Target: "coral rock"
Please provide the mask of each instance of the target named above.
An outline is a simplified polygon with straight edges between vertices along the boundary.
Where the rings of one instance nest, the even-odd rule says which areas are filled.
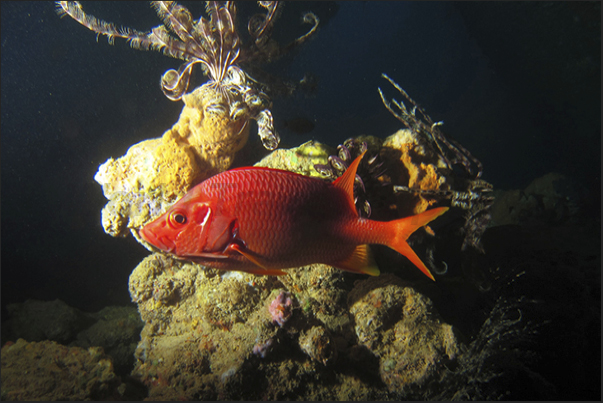
[[[384,140],[381,155],[386,162],[388,169],[387,174],[391,179],[393,185],[402,185],[413,189],[433,191],[438,190],[450,190],[444,173],[446,166],[445,162],[430,149],[421,144],[410,129],[402,129]],[[400,194],[397,204],[399,209],[407,214],[419,214],[427,210],[436,201],[419,194]]]
[[[314,167],[315,164],[326,164],[328,160],[328,156],[334,152],[332,148],[325,145],[317,141],[311,140],[297,147],[289,149],[279,149],[274,151],[255,164],[255,166],[286,170],[307,176],[323,179],[323,178]]]
[[[159,139],[147,140],[132,146],[124,156],[116,160],[111,158],[99,167],[95,180],[102,185],[105,197],[110,200],[102,212],[102,224],[105,232],[113,236],[126,236],[128,229],[141,227],[160,213],[188,191],[193,184],[203,179],[207,172],[197,158],[190,145],[180,144],[168,134]]]
[[[587,197],[588,192],[572,179],[558,173],[549,173],[534,180],[523,190],[511,190],[499,192],[492,207],[492,216],[491,227],[510,224],[517,225],[552,223],[559,223],[578,218],[582,206]]]
[[[89,315],[76,309],[58,299],[53,301],[27,300],[23,303],[8,304],[7,310],[11,318],[3,324],[3,335],[14,341],[18,338],[22,338],[31,341],[51,340],[66,344],[74,340],[78,332],[91,325],[94,321]]]
[[[160,138],[143,141],[132,146],[123,157],[116,159],[111,158],[99,167],[95,180],[102,185],[104,194],[109,201],[102,212],[102,224],[105,232],[113,236],[126,236],[128,229],[138,229],[155,218],[195,185],[205,179],[229,168],[236,153],[247,141],[249,126],[244,119],[232,120],[228,111],[216,108],[216,97],[224,97],[218,91],[209,86],[202,86],[183,97],[185,104],[177,123]],[[134,230],[133,235],[138,239]]]
[[[306,332],[302,332],[299,338],[299,343],[300,347],[308,356],[324,365],[328,365],[335,360],[337,356],[337,352],[328,330],[321,326],[315,326]]]
[[[111,359],[103,354],[103,348],[93,347],[88,350],[76,347],[66,347],[51,341],[35,342],[28,342],[20,338],[16,343],[8,343],[1,349],[1,392],[2,400],[40,400],[44,401],[57,400],[113,400],[120,395],[118,390],[124,390],[118,377],[114,374]]]
[[[246,143],[249,135],[249,125],[247,119],[232,119],[227,106],[229,103],[225,96],[215,86],[203,85],[182,97],[185,104],[178,121],[168,132],[172,137],[193,147],[198,156],[209,166],[212,172],[218,173],[230,168],[236,152],[240,150]]]
[[[359,343],[365,346],[380,359],[379,365],[381,377],[391,391],[401,391],[405,388],[419,386],[438,373],[444,363],[453,359],[460,353],[460,347],[451,326],[442,322],[429,300],[391,274],[385,274],[379,277],[367,279],[357,284],[349,295],[350,311],[354,318],[355,330]]]

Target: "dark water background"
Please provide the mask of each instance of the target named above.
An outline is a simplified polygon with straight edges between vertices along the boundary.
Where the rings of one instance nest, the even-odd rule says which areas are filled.
[[[305,32],[298,19],[302,11],[314,11],[321,19],[320,33],[297,52],[284,58],[268,70],[298,81],[308,71],[320,79],[313,95],[298,94],[288,99],[274,98],[273,112],[278,129],[288,119],[303,117],[315,121],[315,129],[303,136],[281,129],[282,147],[293,147],[312,138],[334,146],[355,135],[370,134],[385,138],[401,126],[382,105],[376,88],[380,86],[389,97],[398,95],[380,75],[383,71],[401,85],[436,121],[444,120],[443,131],[469,149],[484,164],[484,178],[500,189],[519,189],[551,170],[565,174],[589,189],[594,206],[601,203],[601,98],[600,3],[569,2],[565,3],[304,2],[286,4],[274,34],[286,40]],[[159,53],[134,50],[118,38],[112,46],[69,18],[58,18],[53,3],[2,2],[1,50],[2,317],[7,304],[31,298],[49,300],[58,298],[84,311],[96,311],[105,306],[129,304],[128,275],[148,252],[131,238],[115,239],[102,232],[99,213],[106,202],[100,186],[92,179],[99,165],[110,157],[121,157],[133,143],[159,136],[177,120],[183,103],[169,101],[160,91],[159,80],[164,71],[181,63]],[[147,3],[84,3],[85,12],[115,23],[146,31],[161,22]],[[202,13],[202,4],[185,3],[196,17]],[[600,221],[600,211],[595,211],[592,219]],[[255,136],[247,147],[257,147]],[[242,11],[254,10],[247,4]]]

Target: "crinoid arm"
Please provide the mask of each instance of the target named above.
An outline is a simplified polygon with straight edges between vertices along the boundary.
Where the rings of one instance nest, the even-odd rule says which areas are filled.
[[[97,34],[97,41],[99,35],[106,35],[110,44],[114,44],[114,37],[128,38],[131,36],[140,36],[145,34],[128,28],[120,27],[119,29],[115,24],[104,21],[85,13],[80,2],[76,1],[57,1],[56,4],[57,9],[56,10],[61,18],[67,15]]]
[[[174,2],[155,1],[151,4],[164,23],[147,32],[138,31],[128,27],[118,27],[114,24],[99,19],[84,12],[80,2],[59,1],[56,6],[60,16],[67,15],[97,34],[107,36],[109,44],[113,44],[116,37],[126,39],[132,47],[137,49],[161,51],[167,55],[187,62],[177,70],[168,70],[162,78],[162,90],[169,99],[178,101],[187,90],[193,65],[200,62],[213,82],[222,83],[230,67],[235,63],[239,55],[239,38],[235,28],[235,3],[208,2],[206,9],[210,19],[200,18],[196,22],[187,8]]]
[[[273,150],[277,148],[280,141],[280,137],[276,131],[274,130],[272,113],[267,109],[266,109],[259,112],[256,118],[257,123],[258,127],[258,134],[260,137],[265,148],[269,150]]]
[[[117,27],[116,25],[97,18],[84,12],[81,3],[76,1],[60,1],[56,3],[57,5],[57,13],[61,16],[68,15],[79,23],[97,34],[97,39],[99,35],[107,35],[108,43],[113,44],[116,37],[126,39],[133,48],[144,50],[154,50],[161,51],[165,54],[172,57],[184,60],[188,60],[193,56],[183,43],[171,36],[163,25],[158,26],[147,32],[143,32],[127,27]]]
[[[428,114],[421,108],[417,104],[401,87],[383,72],[382,77],[386,79],[391,85],[395,87],[412,107],[412,109],[408,109],[403,102],[392,99],[391,103],[387,101],[381,89],[377,88],[384,106],[399,120],[407,127],[437,147],[440,155],[451,170],[454,165],[460,164],[468,174],[476,179],[482,175],[482,166],[481,162],[471,155],[469,151],[455,141],[447,139],[445,135],[439,130],[439,126],[443,125],[443,122],[434,122]],[[449,158],[449,153],[453,153],[452,158]],[[391,104],[395,105],[396,109],[395,111]],[[478,168],[476,172],[473,165]]]
[[[265,14],[256,14],[251,17],[248,23],[248,31],[250,35],[254,40],[255,44],[260,47],[264,45],[267,42],[271,35],[274,23],[280,14],[282,8],[278,2],[274,1],[259,1],[258,4],[267,10]]]
[[[280,2],[272,1],[259,1],[258,4],[266,10],[265,14],[258,13],[251,17],[248,24],[248,32],[253,41],[253,46],[249,49],[245,49],[244,61],[249,62],[257,59],[268,60],[274,60],[289,52],[298,46],[304,43],[317,32],[320,20],[314,13],[310,12],[304,13],[301,19],[302,24],[312,24],[308,32],[280,49],[268,45],[271,37],[274,23],[280,16],[282,9]]]
[[[320,20],[315,14],[311,12],[306,12],[302,17],[302,23],[307,24],[311,24],[312,26],[308,32],[287,45],[284,49],[284,53],[288,52],[304,43],[317,32]]]

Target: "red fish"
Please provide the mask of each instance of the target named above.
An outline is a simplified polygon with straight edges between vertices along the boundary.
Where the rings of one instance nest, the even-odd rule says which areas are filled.
[[[314,263],[322,263],[353,272],[378,275],[379,271],[372,258],[368,244],[383,244],[405,256],[433,281],[433,275],[406,242],[409,235],[447,211],[447,207],[435,208],[416,215],[388,222],[381,222],[359,217],[354,204],[353,189],[355,174],[362,155],[354,160],[343,176],[331,183],[282,170],[254,167],[233,169],[211,177],[193,188],[164,214],[142,228],[139,233],[144,240],[163,251],[173,254],[180,258],[200,263],[206,266],[226,270],[237,270],[263,275],[284,275],[283,269],[297,267]]]

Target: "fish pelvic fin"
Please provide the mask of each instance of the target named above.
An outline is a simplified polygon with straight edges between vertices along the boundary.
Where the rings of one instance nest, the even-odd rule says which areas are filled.
[[[407,241],[408,237],[419,228],[424,226],[447,211],[449,207],[442,207],[429,210],[419,214],[388,222],[388,226],[393,230],[391,236],[383,243],[387,246],[395,250],[406,257],[429,278],[435,282],[435,279],[429,270],[408,244]]]
[[[236,244],[233,244],[228,247],[228,249],[239,253],[257,266],[258,267],[246,268],[239,271],[244,271],[252,274],[261,275],[284,275],[287,273],[279,269],[271,268],[260,258],[254,255],[247,251],[242,247]]]
[[[365,151],[357,157],[350,165],[343,175],[337,179],[333,182],[333,186],[337,187],[343,190],[347,197],[348,203],[352,211],[357,215],[358,214],[356,208],[354,200],[354,183],[358,166],[366,151]]]
[[[331,265],[340,269],[356,273],[361,273],[374,276],[378,276],[380,272],[375,262],[370,249],[368,245],[358,245],[350,255],[349,257],[344,260],[333,263]]]

